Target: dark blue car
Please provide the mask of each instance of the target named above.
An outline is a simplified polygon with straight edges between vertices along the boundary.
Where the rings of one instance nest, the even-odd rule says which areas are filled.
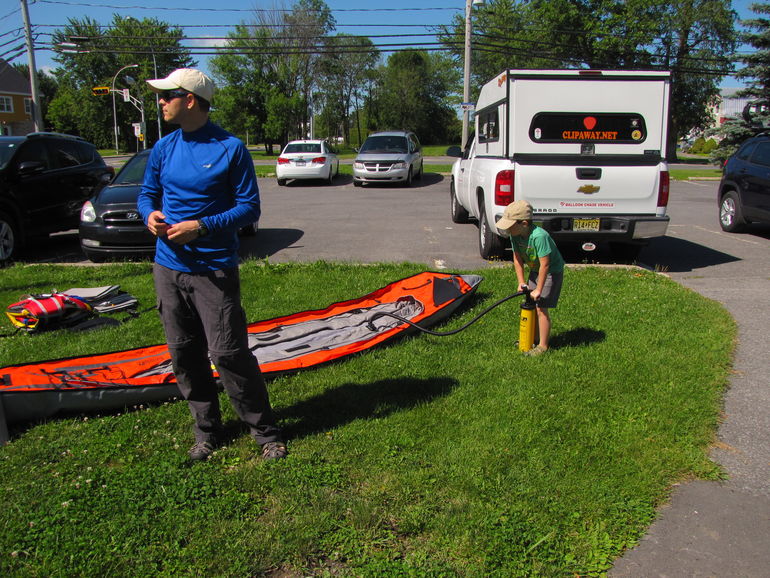
[[[746,141],[725,163],[718,193],[719,219],[721,227],[726,232],[739,232],[745,229],[747,224],[754,222],[770,223],[770,134],[761,134]]]

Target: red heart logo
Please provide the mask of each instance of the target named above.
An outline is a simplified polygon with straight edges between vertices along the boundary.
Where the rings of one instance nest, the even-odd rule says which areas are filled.
[[[596,125],[597,121],[595,117],[588,116],[583,119],[583,123],[584,125],[587,130],[592,130]]]

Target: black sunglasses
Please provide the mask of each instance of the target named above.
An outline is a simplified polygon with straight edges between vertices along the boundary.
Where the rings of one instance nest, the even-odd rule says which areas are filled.
[[[176,98],[183,98],[188,94],[192,94],[187,91],[183,90],[167,90],[159,93],[159,98],[165,100],[163,101],[169,102]]]

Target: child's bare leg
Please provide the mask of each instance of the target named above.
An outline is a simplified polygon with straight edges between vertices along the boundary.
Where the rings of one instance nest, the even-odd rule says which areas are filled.
[[[543,308],[537,307],[538,332],[539,338],[539,348],[548,350],[549,346],[549,338],[551,326],[551,322],[548,308]]]

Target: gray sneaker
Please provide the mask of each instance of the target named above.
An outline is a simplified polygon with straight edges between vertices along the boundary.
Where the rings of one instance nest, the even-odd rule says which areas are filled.
[[[262,447],[262,458],[266,460],[276,460],[285,458],[288,454],[286,446],[283,442],[266,442]]]
[[[215,446],[209,441],[201,441],[196,443],[188,452],[189,458],[193,461],[201,461],[209,458],[215,450]]]

